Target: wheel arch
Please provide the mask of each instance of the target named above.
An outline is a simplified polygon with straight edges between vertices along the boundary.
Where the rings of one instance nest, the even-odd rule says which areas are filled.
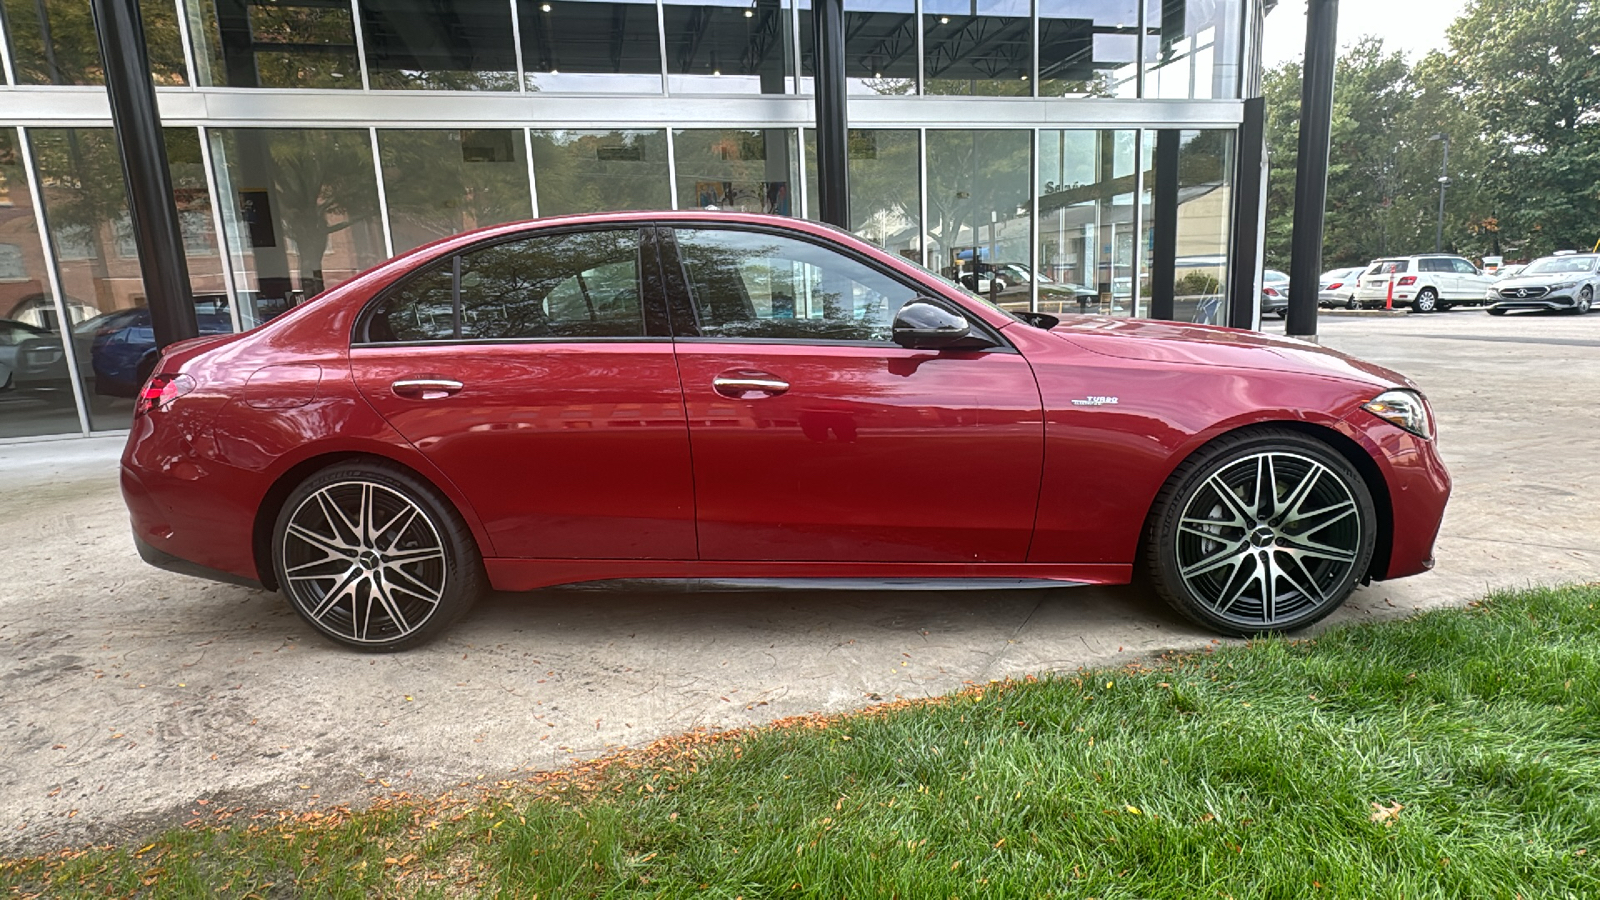
[[[469,525],[468,531],[479,546],[480,555],[486,549],[472,524],[474,518],[456,501],[452,491],[444,489],[426,473],[392,456],[364,450],[338,450],[321,453],[296,462],[280,474],[268,489],[258,504],[251,530],[252,557],[260,580],[269,590],[279,590],[271,555],[273,527],[284,504],[295,488],[314,473],[335,464],[355,460],[368,460],[398,467],[435,489],[442,501],[449,504]]]
[[[1372,498],[1377,519],[1374,552],[1368,570],[1361,578],[1361,583],[1367,583],[1387,572],[1391,556],[1394,533],[1393,507],[1388,484],[1375,460],[1359,443],[1332,427],[1302,420],[1265,420],[1238,426],[1215,435],[1193,448],[1174,463],[1168,477],[1190,459],[1218,441],[1254,431],[1280,429],[1296,432],[1321,442],[1351,463],[1363,480]],[[1151,502],[1146,521],[1157,513],[1159,493]],[[1140,545],[1137,558],[1143,558],[1146,528],[1141,530]]]

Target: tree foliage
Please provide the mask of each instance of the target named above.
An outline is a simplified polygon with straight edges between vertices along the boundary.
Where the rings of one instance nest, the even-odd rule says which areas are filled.
[[[1489,254],[1528,259],[1560,249],[1588,248],[1600,237],[1600,35],[1600,4],[1589,0],[1470,0],[1460,18],[1449,28],[1450,52],[1432,52],[1412,65],[1370,36],[1345,49],[1337,62],[1323,263],[1325,268],[1359,264],[1383,255],[1432,251],[1434,247],[1445,137],[1450,151],[1442,248],[1476,258]],[[1272,170],[1268,197],[1267,264],[1283,268],[1289,263],[1299,131],[1301,74],[1299,63],[1289,63],[1266,73],[1267,133]]]

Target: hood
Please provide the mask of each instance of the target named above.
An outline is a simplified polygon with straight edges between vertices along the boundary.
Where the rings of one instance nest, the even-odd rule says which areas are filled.
[[[1597,277],[1594,271],[1584,273],[1557,273],[1533,275],[1518,275],[1495,282],[1493,286],[1496,290],[1515,289],[1522,287],[1547,287],[1554,284],[1576,282],[1580,283]]]
[[[1064,316],[1052,332],[1088,351],[1117,358],[1238,369],[1290,372],[1362,383],[1379,389],[1416,386],[1404,375],[1309,342],[1245,330],[1152,320],[1137,320],[1090,316]]]

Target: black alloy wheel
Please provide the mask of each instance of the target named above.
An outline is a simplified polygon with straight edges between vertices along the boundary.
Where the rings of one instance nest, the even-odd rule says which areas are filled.
[[[1377,518],[1373,500],[1364,480],[1344,457],[1313,437],[1284,429],[1262,428],[1226,436],[1203,448],[1178,468],[1157,497],[1145,533],[1147,571],[1156,590],[1175,610],[1211,630],[1236,636],[1293,631],[1322,619],[1343,603],[1369,568],[1375,547]]]
[[[444,631],[486,591],[487,581],[480,554],[470,530],[453,506],[432,487],[406,469],[384,461],[360,459],[334,464],[312,475],[290,494],[278,515],[273,533],[272,556],[278,583],[302,618],[325,636],[346,647],[369,652],[394,651],[424,643]]]

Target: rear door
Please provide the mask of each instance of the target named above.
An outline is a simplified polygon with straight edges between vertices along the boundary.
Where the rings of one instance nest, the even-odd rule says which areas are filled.
[[[757,229],[698,226],[673,228],[663,255],[692,444],[702,559],[855,562],[1023,562],[1031,539],[1043,457],[1043,421],[1039,392],[1029,363],[1009,345],[982,351],[909,350],[890,341],[890,324],[901,306],[927,289],[832,245]]]
[[[472,502],[501,557],[585,559],[693,559],[696,554],[687,426],[662,296],[651,228],[614,227],[540,231],[466,250],[406,279],[379,299],[359,325],[350,365],[360,391],[398,431],[442,470]]]

